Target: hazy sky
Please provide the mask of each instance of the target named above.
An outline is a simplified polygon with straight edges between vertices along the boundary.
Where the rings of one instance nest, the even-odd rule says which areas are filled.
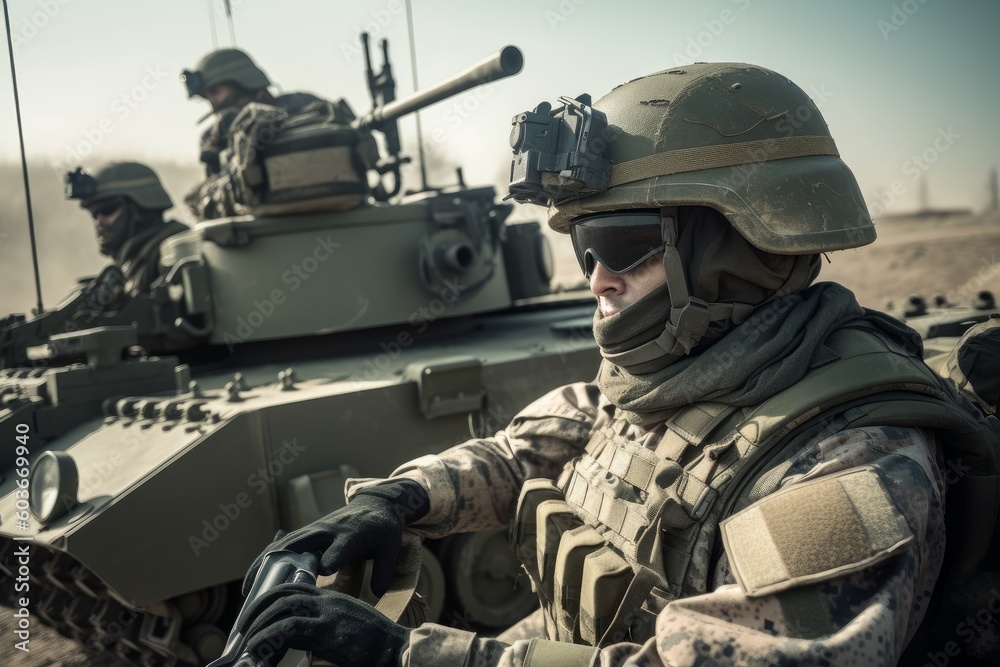
[[[527,64],[521,75],[442,103],[422,113],[425,138],[438,129],[436,148],[451,161],[463,165],[469,184],[502,183],[511,157],[507,143],[511,116],[542,101],[589,91],[596,99],[618,83],[660,69],[696,61],[744,61],[766,66],[790,77],[812,95],[827,120],[846,162],[853,168],[876,215],[880,198],[890,212],[916,208],[919,176],[926,171],[932,205],[982,207],[986,201],[988,171],[1000,160],[1000,76],[1000,4],[992,0],[704,0],[509,0],[483,3],[413,0],[419,81],[427,86],[510,43],[522,47]],[[195,162],[199,118],[209,109],[203,100],[188,100],[177,75],[213,47],[210,17],[214,15],[219,47],[231,44],[221,0],[10,0],[11,24],[28,160],[53,166],[53,179],[64,166],[93,165],[116,157]],[[369,108],[357,36],[362,29],[389,39],[400,95],[413,90],[403,1],[232,0],[236,44],[250,52],[281,90],[307,90],[326,97],[346,97],[358,114]],[[0,58],[0,161],[19,160],[8,59]],[[412,121],[403,124],[404,148],[416,153]],[[3,182],[4,194],[21,185]]]

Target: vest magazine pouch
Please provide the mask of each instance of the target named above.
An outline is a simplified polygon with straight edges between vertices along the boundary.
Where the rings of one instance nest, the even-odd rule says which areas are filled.
[[[537,534],[536,547],[537,565],[542,594],[545,600],[551,602],[554,598],[554,574],[557,554],[560,542],[565,533],[581,525],[581,521],[566,502],[562,499],[546,500],[539,504],[536,514]]]
[[[595,529],[583,524],[566,532],[560,541],[555,561],[554,578],[554,602],[557,639],[564,642],[580,643],[583,639],[576,625],[580,609],[581,583],[585,558],[605,545],[605,541]]]
[[[634,577],[634,571],[625,559],[607,545],[598,550],[587,555],[584,560],[581,587],[579,625],[582,641],[598,647],[610,627]],[[627,640],[627,637],[610,637],[611,643]]]
[[[544,501],[561,499],[562,495],[551,480],[542,478],[528,479],[522,487],[515,513],[514,522],[511,528],[511,546],[516,556],[531,579],[532,585],[536,590],[539,582],[539,574],[537,566],[537,531],[536,516],[539,505]]]
[[[251,212],[258,215],[320,211],[346,210],[357,207],[365,201],[368,191],[366,155],[369,135],[363,135],[349,126],[335,123],[319,123],[282,129],[277,132],[275,138],[260,153],[259,162],[262,173],[262,180],[259,205],[251,207]]]

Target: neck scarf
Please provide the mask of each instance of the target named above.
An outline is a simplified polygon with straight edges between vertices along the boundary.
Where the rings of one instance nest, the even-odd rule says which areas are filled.
[[[600,388],[632,424],[648,425],[666,420],[677,408],[700,401],[714,401],[739,406],[754,405],[789,387],[804,376],[814,352],[830,333],[849,321],[862,317],[865,313],[850,291],[836,283],[820,283],[805,290],[775,299],[756,309],[748,319],[703,351],[683,358],[656,371],[635,375],[606,361],[602,362],[597,381]]]

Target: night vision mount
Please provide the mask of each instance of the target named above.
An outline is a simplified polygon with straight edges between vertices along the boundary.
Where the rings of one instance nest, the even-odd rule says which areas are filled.
[[[75,171],[67,172],[65,178],[65,193],[67,199],[75,199],[84,200],[92,197],[96,194],[97,188],[97,181],[89,174],[84,172],[82,167],[77,167]]]
[[[200,95],[204,95],[204,74],[200,71],[184,70],[180,77],[181,82],[185,85],[189,98]]]
[[[548,102],[541,102],[534,110],[521,113],[513,117],[510,144],[514,152],[510,176],[509,197],[519,202],[546,206],[567,199],[595,194],[606,191],[612,165],[600,155],[606,146],[607,117],[603,112],[591,107],[591,96],[584,94],[574,99],[567,97],[558,98],[563,105],[554,110]]]

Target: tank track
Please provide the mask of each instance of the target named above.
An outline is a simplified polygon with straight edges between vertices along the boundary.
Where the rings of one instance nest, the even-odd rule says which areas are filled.
[[[194,593],[139,609],[122,599],[84,566],[65,554],[28,542],[16,542],[6,537],[0,537],[0,606],[17,607],[17,597],[28,596],[30,615],[61,635],[81,643],[91,659],[117,658],[122,664],[149,667],[182,667],[186,665],[202,665],[220,655],[228,632],[228,625],[221,620],[227,617],[227,588],[219,587]],[[14,554],[16,546],[30,544],[29,592],[17,593],[15,587],[19,566]]]

